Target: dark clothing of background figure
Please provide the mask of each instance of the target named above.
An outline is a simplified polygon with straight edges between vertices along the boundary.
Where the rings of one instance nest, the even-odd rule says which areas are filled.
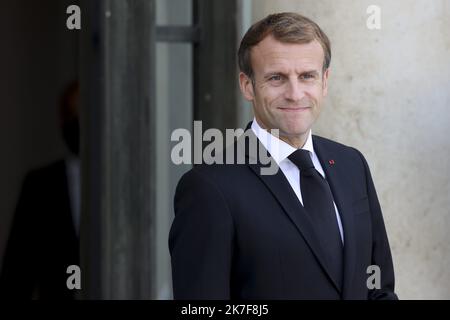
[[[7,247],[4,255],[2,272],[0,278],[0,297],[5,298],[18,298],[29,299],[33,297],[41,299],[72,299],[75,292],[67,289],[66,282],[69,276],[66,272],[68,265],[79,265],[79,243],[73,221],[69,196],[66,162],[62,160],[43,168],[33,171],[26,176],[22,188],[14,217]]]

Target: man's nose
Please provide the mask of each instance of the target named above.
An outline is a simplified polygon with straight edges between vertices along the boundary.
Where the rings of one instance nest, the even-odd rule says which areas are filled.
[[[304,89],[302,85],[298,80],[299,79],[290,79],[285,89],[285,98],[290,101],[296,102],[301,100],[305,95],[304,93]]]

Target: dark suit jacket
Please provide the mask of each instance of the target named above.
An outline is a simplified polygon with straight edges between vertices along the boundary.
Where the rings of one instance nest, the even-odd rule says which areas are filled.
[[[7,247],[5,252],[2,272],[0,278],[0,297],[5,298],[17,298],[30,299],[33,294],[37,298],[71,299],[74,293],[66,288],[66,280],[70,275],[66,273],[67,266],[75,264],[79,266],[79,248],[78,241],[73,224],[70,206],[65,162],[61,160],[44,168],[36,170],[28,174],[24,181],[15,214]]]
[[[314,231],[312,223],[281,170],[274,175],[260,175],[261,163],[225,165],[198,165],[184,175],[179,182],[174,201],[175,217],[169,236],[169,247],[171,255],[174,299],[397,299],[394,290],[394,273],[389,244],[378,199],[368,166],[362,154],[356,149],[313,135],[313,144],[324,170],[342,219],[344,235],[344,274],[343,287],[339,288],[329,272],[325,256]],[[369,265],[379,265],[381,272],[381,288],[369,290],[366,283],[369,276],[366,272]],[[247,149],[246,160],[251,158]],[[334,160],[333,166],[329,160]]]

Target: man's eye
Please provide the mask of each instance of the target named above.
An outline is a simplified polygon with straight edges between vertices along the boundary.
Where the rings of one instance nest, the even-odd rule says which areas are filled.
[[[274,75],[270,77],[269,80],[270,81],[279,81],[281,80],[281,76],[279,75]]]
[[[305,74],[300,76],[302,77],[301,78],[306,80],[310,80],[315,78],[313,74]]]

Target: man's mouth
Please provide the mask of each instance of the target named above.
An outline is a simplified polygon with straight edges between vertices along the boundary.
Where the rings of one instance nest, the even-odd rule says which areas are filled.
[[[308,110],[312,107],[278,107],[278,109],[279,109],[286,112],[303,112]]]

